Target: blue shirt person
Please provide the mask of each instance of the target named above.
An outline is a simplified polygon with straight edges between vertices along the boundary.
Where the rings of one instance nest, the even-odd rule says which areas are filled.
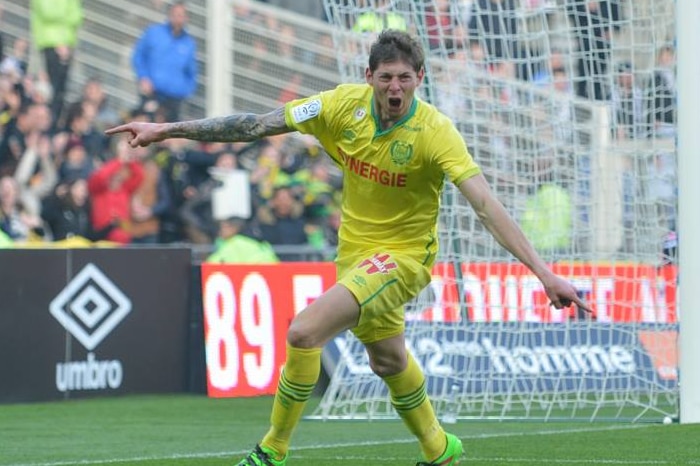
[[[176,2],[168,8],[168,22],[150,25],[136,43],[132,57],[132,64],[137,77],[143,110],[153,115],[157,120],[166,121],[179,120],[181,103],[194,93],[197,84],[198,66],[196,59],[197,48],[194,39],[185,29],[188,17],[184,2]]]

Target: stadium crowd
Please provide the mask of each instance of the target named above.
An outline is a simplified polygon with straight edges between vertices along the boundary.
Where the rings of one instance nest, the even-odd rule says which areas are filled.
[[[16,81],[6,73],[0,77],[2,112],[2,142],[0,146],[0,228],[7,238],[20,242],[56,241],[78,236],[91,241],[104,240],[121,244],[180,243],[210,244],[216,240],[220,224],[212,215],[212,193],[218,182],[211,172],[241,169],[249,172],[254,219],[249,226],[258,230],[260,238],[274,244],[322,244],[334,242],[335,193],[340,182],[313,141],[293,136],[281,136],[254,144],[199,144],[184,140],[168,141],[153,148],[131,149],[122,138],[108,139],[103,130],[125,119],[155,120],[158,116],[139,107],[128,112],[112,108],[99,81],[93,78],[85,86],[81,98],[68,104],[64,120],[58,123],[54,132],[49,131],[53,124],[46,87],[26,76]]]
[[[193,90],[196,67],[193,41],[188,42],[190,64],[148,63],[147,49],[164,47],[170,37],[183,41],[187,39],[185,3],[168,1],[168,18],[164,23],[149,26],[134,47],[134,78],[139,90],[140,103],[135,109],[114,108],[99,78],[88,79],[77,98],[64,102],[71,47],[75,45],[75,20],[64,44],[47,42],[37,24],[41,4],[54,6],[52,2],[33,0],[31,39],[17,39],[0,50],[0,240],[4,244],[66,241],[106,241],[118,244],[186,243],[212,245],[240,232],[273,245],[303,245],[322,249],[337,242],[338,215],[337,194],[342,182],[340,174],[316,142],[300,135],[282,135],[251,144],[200,144],[182,140],[167,141],[152,148],[131,150],[117,138],[106,138],[103,129],[133,119],[173,121],[179,117],[179,106]],[[430,49],[450,51],[450,59],[466,67],[480,67],[506,79],[520,79],[584,98],[609,101],[615,110],[614,131],[617,138],[647,137],[651,128],[656,136],[676,125],[668,73],[656,74],[648,89],[636,89],[632,64],[622,63],[612,72],[607,37],[619,28],[618,2],[572,2],[568,12],[573,29],[593,36],[577,37],[579,50],[590,52],[595,59],[566,68],[560,52],[529,49],[517,42],[516,2],[511,0],[441,1],[426,10],[425,24]],[[252,218],[248,221],[213,218],[213,194],[227,170],[245,170],[250,180]],[[374,1],[352,26],[357,33],[376,33],[388,20],[399,30],[408,27],[402,19],[381,16],[388,2]],[[326,19],[320,2],[266,1],[320,19]],[[29,48],[45,47],[45,73],[28,74]],[[463,112],[457,99],[440,94],[439,75],[435,102],[448,114]],[[163,79],[175,74],[149,76],[149,68],[162,69],[176,65],[190,73],[177,79],[177,84]],[[514,98],[507,88],[492,87],[493,99],[502,101]],[[293,78],[279,101],[299,97]],[[671,48],[660,52],[660,64],[673,59]],[[634,197],[633,180],[627,180],[626,197]],[[52,60],[62,67],[58,77],[52,75]],[[533,1],[539,7],[548,9],[551,2]],[[597,11],[579,11],[596,3]],[[582,17],[595,24],[580,25]],[[562,111],[562,118],[572,118],[570,113]],[[163,57],[175,55],[164,50]]]
[[[100,241],[118,244],[184,243],[210,245],[230,235],[231,225],[262,242],[274,245],[307,245],[321,249],[335,243],[338,224],[336,197],[341,180],[338,173],[322,155],[315,141],[295,135],[285,135],[250,144],[202,144],[184,140],[167,141],[152,148],[131,149],[122,138],[108,138],[103,130],[126,120],[172,121],[178,110],[171,95],[163,95],[168,89],[161,76],[149,76],[148,48],[163,46],[178,20],[180,37],[186,36],[184,3],[176,2],[168,8],[170,18],[163,24],[149,27],[135,46],[134,67],[141,97],[139,106],[131,109],[114,108],[98,77],[88,80],[77,99],[56,105],[56,99],[64,96],[55,92],[48,73],[28,74],[29,40],[16,40],[3,55],[0,73],[0,235],[3,243],[39,244],[66,240],[71,244]],[[252,218],[242,224],[231,218],[214,218],[213,194],[228,171],[243,170],[249,177]],[[33,27],[41,5],[33,2]],[[179,65],[160,61],[149,68]],[[174,85],[169,87],[184,100],[187,93],[178,94]],[[66,46],[70,47],[74,38],[66,37]]]

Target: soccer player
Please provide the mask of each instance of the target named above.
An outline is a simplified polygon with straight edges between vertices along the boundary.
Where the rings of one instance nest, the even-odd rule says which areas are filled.
[[[110,134],[125,132],[133,148],[172,137],[209,141],[248,141],[293,130],[315,135],[344,173],[342,212],[337,261],[337,283],[294,318],[287,333],[287,359],[279,381],[271,416],[271,427],[260,443],[238,465],[286,465],[290,439],[320,374],[321,348],[338,333],[349,328],[366,347],[372,370],[387,384],[393,406],[419,443],[424,459],[419,465],[454,465],[464,453],[461,440],[441,428],[426,392],[425,377],[405,345],[403,306],[429,283],[438,247],[436,234],[439,201],[445,177],[459,188],[493,236],[540,279],[553,306],[560,309],[573,303],[589,311],[588,306],[577,295],[574,287],[549,269],[493,194],[456,128],[446,116],[414,95],[424,76],[424,53],[418,42],[406,32],[385,29],[372,45],[364,84],[346,84],[310,97],[295,100],[265,115],[241,114],[183,122],[155,124],[133,122],[106,131]]]

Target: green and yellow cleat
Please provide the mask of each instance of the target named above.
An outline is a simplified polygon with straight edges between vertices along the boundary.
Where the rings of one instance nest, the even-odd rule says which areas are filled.
[[[287,454],[282,460],[275,460],[273,451],[259,445],[256,445],[252,452],[245,458],[238,463],[237,466],[286,466]],[[444,463],[448,465],[452,463]]]
[[[446,433],[447,444],[444,453],[438,458],[432,462],[420,462],[415,466],[449,466],[458,464],[462,458],[464,451],[462,442],[459,438],[452,434]]]

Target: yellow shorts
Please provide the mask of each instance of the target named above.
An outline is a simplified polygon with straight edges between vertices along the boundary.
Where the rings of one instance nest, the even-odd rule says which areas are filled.
[[[431,281],[431,264],[423,264],[420,260],[425,258],[425,254],[418,256],[385,252],[371,252],[364,255],[355,255],[336,259],[338,282],[350,290],[360,305],[360,319],[358,325],[351,330],[362,343],[371,343],[395,336],[403,332],[405,328],[404,313],[404,304],[414,297]]]

